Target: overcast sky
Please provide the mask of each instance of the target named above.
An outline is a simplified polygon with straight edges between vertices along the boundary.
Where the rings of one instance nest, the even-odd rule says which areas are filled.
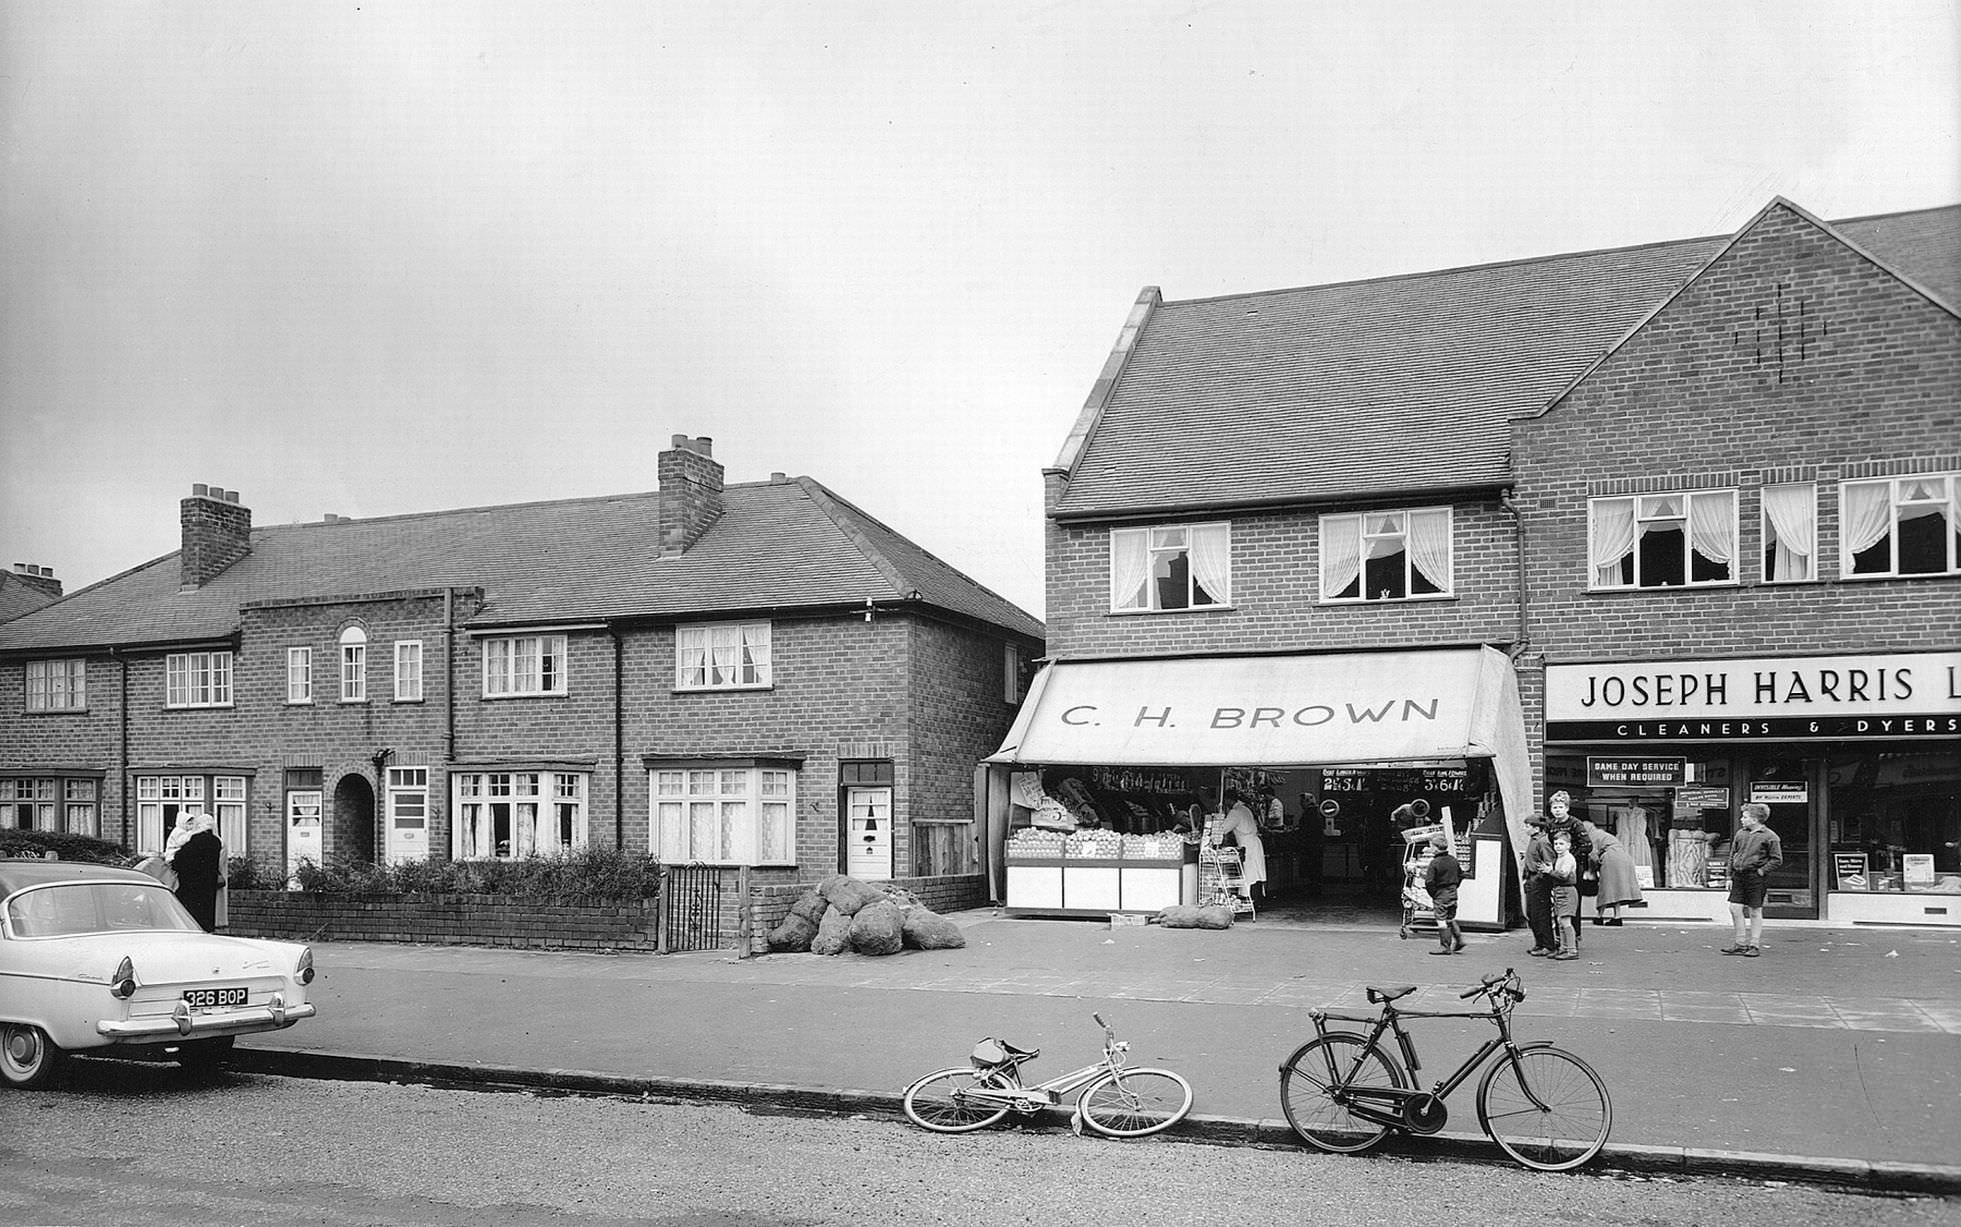
[[[614,3],[161,3],[0,0],[0,562],[50,565],[71,592],[177,549],[177,504],[197,481],[239,490],[257,525],[652,490],[657,454],[675,433],[709,435],[731,482],[807,473],[1031,612],[1042,612],[1041,483],[1142,286],[1178,300],[1734,231],[1777,194],[1829,219],[1961,202],[1961,0],[1788,0],[1663,3],[1104,2]]]

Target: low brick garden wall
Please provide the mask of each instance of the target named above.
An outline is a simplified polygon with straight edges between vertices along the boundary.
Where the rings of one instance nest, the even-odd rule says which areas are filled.
[[[656,943],[656,902],[565,904],[474,894],[419,897],[335,895],[300,892],[231,890],[227,932],[233,935],[303,941],[368,941],[550,949],[654,951]]]
[[[476,894],[419,897],[318,894],[309,892],[232,890],[226,931],[232,935],[298,941],[366,941],[545,949],[653,952],[657,949],[658,901],[652,898],[631,903],[563,904]],[[898,879],[878,884],[908,891],[934,912],[944,914],[987,905],[986,877],[976,874]],[[817,882],[756,882],[751,889],[750,953],[767,953],[767,933],[782,921],[795,901]],[[719,922],[722,949],[741,950],[736,870],[724,871]]]

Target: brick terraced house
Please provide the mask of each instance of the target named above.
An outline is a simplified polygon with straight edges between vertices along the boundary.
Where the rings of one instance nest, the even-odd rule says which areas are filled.
[[[1708,921],[1725,915],[1721,860],[1743,802],[1766,802],[1787,849],[1770,914],[1878,923],[1961,924],[1961,262],[1961,206],[1825,223],[1780,198],[1734,234],[1180,303],[1145,288],[1046,481],[1048,663],[992,763],[985,788],[992,838],[1007,845],[1005,902],[1032,911],[1124,910],[1120,888],[1013,851],[1022,829],[1059,805],[1140,836],[1165,829],[1220,787],[1240,793],[1263,827],[1270,908],[1338,886],[1396,900],[1405,854],[1397,826],[1446,818],[1468,853],[1461,916],[1489,928],[1513,919],[1525,820],[1555,786],[1627,843],[1650,887],[1645,917]]]
[[[199,486],[181,503],[182,549],[0,626],[0,823],[94,833],[133,850],[157,848],[189,802],[216,814],[228,851],[286,870],[300,858],[508,858],[585,847],[652,849],[667,862],[755,867],[759,885],[848,871],[866,879],[978,873],[972,786],[975,764],[1000,742],[1044,638],[1041,623],[806,476],[726,486],[709,439],[674,436],[656,492],[257,528],[235,492]]]

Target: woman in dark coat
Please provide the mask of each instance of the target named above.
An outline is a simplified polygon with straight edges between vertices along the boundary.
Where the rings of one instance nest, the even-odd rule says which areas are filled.
[[[191,833],[174,854],[170,862],[178,877],[175,895],[205,932],[216,932],[216,902],[224,867],[223,845],[213,830],[213,820],[206,814],[184,816],[179,823],[188,825]]]
[[[1643,896],[1632,856],[1616,837],[1591,821],[1582,821],[1581,826],[1590,847],[1589,859],[1596,869],[1600,888],[1595,901],[1596,913],[1594,924],[1622,925],[1620,910],[1625,905],[1642,902]]]

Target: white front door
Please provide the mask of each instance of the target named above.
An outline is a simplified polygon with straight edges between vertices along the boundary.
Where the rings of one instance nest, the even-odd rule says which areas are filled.
[[[852,787],[847,790],[847,876],[868,881],[889,880],[893,875],[892,789],[883,787]]]
[[[294,885],[293,879],[303,859],[318,865],[322,863],[324,856],[322,826],[322,791],[292,791],[287,794],[287,862],[289,887]]]
[[[427,859],[429,854],[427,813],[428,809],[427,768],[391,768],[388,773],[387,818],[387,859],[394,864]]]

